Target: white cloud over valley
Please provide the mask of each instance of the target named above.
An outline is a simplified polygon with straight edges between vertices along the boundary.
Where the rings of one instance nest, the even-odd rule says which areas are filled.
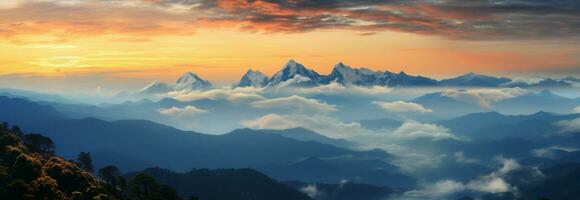
[[[557,126],[560,127],[560,133],[567,134],[580,133],[580,118],[575,118],[577,119],[568,120],[564,120],[557,122],[556,123]]]
[[[200,114],[204,114],[209,112],[206,110],[200,109],[189,105],[182,108],[177,107],[165,108],[159,109],[158,112],[164,115],[172,116],[185,117],[189,117],[196,116]]]
[[[390,102],[378,101],[373,101],[373,104],[375,104],[384,110],[388,112],[402,113],[409,112],[421,113],[425,113],[434,112],[430,109],[428,109],[419,104],[411,102],[399,101]]]
[[[287,109],[293,109],[299,112],[328,112],[337,111],[336,105],[330,105],[326,103],[319,100],[307,98],[295,95],[287,97],[283,97],[268,99],[252,102],[250,105],[255,108],[266,109],[278,108]]]
[[[409,121],[404,123],[398,128],[393,131],[391,135],[393,138],[406,140],[423,138],[435,140],[450,139],[460,139],[452,133],[449,129],[439,125],[435,124],[425,123],[421,123],[413,121]]]
[[[497,89],[456,89],[443,91],[441,95],[452,98],[456,100],[478,104],[481,108],[491,108],[493,103],[506,99],[513,98],[524,94],[528,92],[527,90],[519,88],[501,88]]]
[[[354,122],[346,123],[332,117],[321,115],[312,115],[294,114],[290,115],[274,114],[269,114],[259,118],[242,122],[243,125],[249,128],[262,129],[287,129],[299,127],[306,128],[329,137],[336,138],[342,138],[351,137],[360,134],[364,134],[371,131],[362,128],[361,124]]]

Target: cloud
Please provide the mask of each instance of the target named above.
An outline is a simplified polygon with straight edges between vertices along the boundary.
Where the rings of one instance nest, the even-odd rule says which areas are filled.
[[[477,159],[469,158],[465,157],[464,153],[461,151],[457,151],[459,152],[456,152],[452,155],[455,157],[455,161],[458,163],[478,163],[478,161]]]
[[[382,86],[373,86],[369,87],[352,85],[347,86],[334,82],[330,83],[325,85],[321,85],[313,87],[299,87],[277,88],[266,88],[264,92],[275,93],[283,93],[294,94],[313,95],[317,94],[334,95],[342,95],[346,96],[359,95],[369,96],[384,95],[390,93],[393,89],[388,87]]]
[[[308,0],[286,1],[252,0],[194,0],[188,1],[166,0],[101,0],[83,1],[53,0],[43,1],[22,0],[0,4],[0,25],[3,35],[7,37],[30,34],[51,34],[66,39],[65,35],[126,34],[168,35],[183,34],[190,34],[201,28],[224,27],[235,27],[245,31],[273,33],[291,33],[333,29],[351,30],[366,35],[384,31],[392,31],[443,36],[448,38],[476,40],[489,39],[536,39],[577,37],[580,27],[575,24],[579,19],[580,2],[567,0],[539,1],[471,1],[467,2],[458,0],[438,1],[411,0],[407,1],[339,0],[312,1]]]
[[[164,115],[172,116],[187,117],[198,116],[196,115],[208,113],[208,111],[197,108],[189,105],[182,108],[175,107],[167,108],[163,108],[158,110],[158,112]]]
[[[430,109],[425,108],[421,105],[416,103],[410,102],[400,101],[388,102],[378,101],[374,101],[373,104],[375,104],[382,108],[384,110],[388,112],[403,113],[408,112],[425,113],[432,112],[432,110]]]
[[[465,191],[471,191],[485,193],[493,193],[514,192],[518,189],[506,182],[505,176],[509,173],[522,168],[514,159],[506,159],[499,156],[498,161],[502,164],[500,168],[486,175],[481,176],[466,182],[461,182],[454,180],[447,179],[438,181],[430,184],[424,184],[422,188],[408,191],[402,195],[394,198],[395,199],[407,200],[414,199],[448,199],[454,194]]]
[[[434,140],[453,139],[459,140],[459,138],[452,134],[450,130],[442,126],[435,124],[421,123],[413,121],[404,122],[400,127],[396,129],[390,134],[393,138],[406,140],[415,139],[425,138]]]
[[[255,108],[268,109],[276,108],[291,109],[296,110],[299,112],[332,112],[337,110],[335,105],[330,105],[326,103],[319,100],[306,98],[301,96],[293,95],[293,96],[268,99],[252,102],[250,105]]]
[[[307,115],[295,114],[291,115],[269,114],[253,120],[243,121],[242,125],[250,128],[263,129],[275,129],[280,130],[301,127],[312,130],[316,132],[332,138],[345,138],[367,133],[371,131],[362,128],[361,124],[354,122],[348,123],[342,122],[336,118],[320,115]]]
[[[555,125],[559,127],[560,129],[559,133],[566,134],[571,134],[580,133],[580,118],[575,118],[577,119],[568,120],[564,120],[556,122]]]
[[[580,106],[578,106],[574,108],[573,111],[575,113],[580,113]]]
[[[227,88],[223,88],[213,89],[205,91],[199,91],[177,92],[171,92],[167,95],[181,101],[193,101],[206,99],[217,100],[224,99],[222,100],[227,100],[233,103],[241,103],[257,101],[267,99],[259,94],[258,94],[262,90],[258,88],[248,87],[246,88],[232,88],[234,89]]]
[[[308,195],[309,197],[314,198],[315,198],[321,195],[321,192],[320,192],[315,184],[310,184],[300,189],[300,191]]]
[[[296,75],[290,79],[283,81],[273,86],[269,85],[265,86],[268,87],[281,88],[296,87],[300,87],[301,85],[311,83],[312,81],[310,78],[299,75]]]
[[[466,189],[463,183],[453,180],[442,180],[434,183],[435,184],[430,184],[426,185],[423,189],[417,190],[411,190],[404,193],[403,197],[395,198],[396,199],[435,199],[447,196],[448,195],[463,191]]]
[[[506,158],[498,158],[502,165],[501,168],[487,175],[478,178],[467,183],[467,187],[472,190],[477,191],[491,193],[499,193],[511,191],[515,189],[508,183],[503,179],[508,173],[519,169],[520,167],[519,163],[513,159],[504,159]]]
[[[550,146],[548,147],[547,147],[535,149],[532,150],[532,154],[533,156],[546,158],[557,159],[558,157],[558,151],[564,151],[569,152],[578,151],[578,149],[576,148],[572,148],[557,146]]]
[[[461,101],[475,103],[484,108],[490,109],[492,107],[492,103],[497,102],[502,100],[516,97],[524,94],[528,92],[527,90],[519,88],[502,88],[500,89],[461,89],[447,90],[442,92],[442,95],[448,97]]]

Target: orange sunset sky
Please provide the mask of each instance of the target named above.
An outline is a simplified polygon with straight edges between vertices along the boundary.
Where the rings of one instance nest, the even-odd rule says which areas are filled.
[[[441,78],[472,72],[509,76],[553,76],[578,75],[580,66],[579,14],[565,10],[573,5],[551,4],[547,1],[439,1],[339,1],[335,0],[315,1],[280,1],[254,0],[250,1],[162,0],[0,0],[0,84],[5,87],[51,90],[55,88],[77,89],[101,87],[137,88],[153,80],[172,81],[185,71],[192,71],[217,84],[232,84],[249,68],[256,69],[272,76],[288,59],[293,59],[323,74],[329,73],[333,65],[340,61],[351,66],[398,72],[402,70],[408,73]]]

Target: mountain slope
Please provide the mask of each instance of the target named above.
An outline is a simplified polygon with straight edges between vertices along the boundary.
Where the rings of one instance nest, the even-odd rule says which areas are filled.
[[[396,166],[391,165],[381,160],[360,159],[352,158],[333,158],[323,159],[314,157],[310,157],[297,162],[284,165],[272,165],[259,168],[259,170],[270,176],[282,181],[297,181],[328,183],[338,183],[342,181],[349,181],[374,185],[401,188],[410,188],[416,185],[414,178],[401,174]]]
[[[468,73],[454,78],[441,80],[440,84],[444,86],[458,86],[481,87],[496,87],[507,83],[511,81],[512,80],[508,78],[500,77],[501,78],[490,76],[472,73]]]
[[[264,134],[264,132],[246,129],[234,131],[224,135],[209,135],[185,131],[143,120],[123,120],[110,122],[92,118],[76,119],[71,119],[55,117],[40,117],[38,112],[14,112],[14,116],[0,115],[0,120],[22,125],[23,129],[29,132],[43,132],[59,144],[56,151],[65,157],[72,158],[79,152],[93,152],[104,151],[121,153],[125,157],[145,161],[153,165],[180,171],[188,170],[193,167],[204,168],[256,167],[278,163],[286,163],[312,156],[319,157],[332,157],[349,155],[387,158],[390,156],[384,152],[379,153],[375,151],[361,152],[310,141],[301,141],[274,134]],[[0,110],[5,109],[5,103],[0,101]],[[20,99],[10,101],[19,101],[31,103]],[[183,159],[182,155],[187,155],[187,159]]]
[[[287,186],[277,182],[258,172],[250,169],[219,169],[215,170],[201,169],[195,169],[185,173],[178,173],[159,168],[148,168],[139,173],[145,173],[153,177],[161,183],[171,186],[176,189],[181,196],[190,196],[195,195],[200,199],[223,200],[230,200],[234,199],[241,200],[270,200],[274,199],[281,200],[307,200],[312,199],[305,195]],[[130,173],[127,177],[131,177]]]
[[[77,163],[70,162],[43,151],[35,151],[27,145],[21,141],[17,134],[9,132],[5,127],[0,127],[0,199],[99,199],[103,198],[120,199],[121,195],[112,188],[91,174],[82,170]]]
[[[212,84],[208,81],[200,77],[196,73],[190,72],[186,72],[180,77],[178,79],[175,84],[171,84],[163,83],[157,80],[148,85],[135,93],[141,95],[152,95],[174,91],[189,91],[206,90],[212,88]]]
[[[250,69],[244,74],[240,80],[234,87],[264,87],[268,82],[269,77],[261,72],[256,70],[255,71]]]
[[[293,60],[291,60],[282,67],[282,69],[275,74],[269,79],[268,84],[270,86],[277,85],[287,81],[291,80],[297,76],[303,77],[306,81],[307,78],[308,80],[301,84],[307,86],[317,85],[320,75],[315,71],[307,68],[303,65]]]
[[[540,139],[548,134],[552,134],[558,132],[559,128],[556,124],[558,121],[574,119],[580,117],[580,114],[559,115],[557,114],[545,112],[540,112],[530,115],[505,115],[495,112],[489,112],[485,113],[478,113],[470,114],[452,119],[439,122],[442,126],[449,128],[456,134],[468,136],[472,138],[495,138],[518,137],[530,139]]]
[[[172,90],[172,86],[168,84],[164,83],[161,82],[157,80],[146,86],[137,92],[138,94],[143,95],[149,95],[168,92]]]
[[[377,84],[380,73],[375,72],[365,68],[352,68],[346,65],[341,62],[335,65],[332,71],[329,75],[322,78],[320,83],[324,84],[328,84],[332,82],[336,82],[345,85],[354,85],[371,86]]]
[[[179,78],[173,87],[173,90],[178,91],[185,91],[204,90],[208,89],[212,87],[212,85],[209,81],[205,80],[200,77],[195,73],[191,72],[187,72]]]
[[[266,134],[275,134],[301,141],[314,141],[339,147],[352,147],[355,143],[342,139],[338,139],[330,138],[307,129],[301,128],[291,128],[293,129],[277,130],[255,130],[256,132],[260,132]]]

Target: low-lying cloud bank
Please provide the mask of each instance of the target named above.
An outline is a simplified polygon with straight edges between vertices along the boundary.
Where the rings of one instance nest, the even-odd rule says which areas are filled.
[[[389,93],[394,89],[384,86],[369,86],[371,87],[351,85],[346,86],[336,82],[332,82],[325,85],[321,85],[313,87],[268,87],[264,88],[264,92],[276,94],[289,94],[312,95],[318,94],[331,95],[348,95],[367,96],[384,95]]]
[[[484,108],[490,109],[493,103],[506,99],[513,98],[527,93],[528,91],[524,89],[518,88],[503,88],[499,89],[461,89],[447,90],[442,92],[442,95],[460,101],[475,103]]]
[[[161,114],[170,116],[185,117],[191,117],[196,116],[200,114],[204,114],[209,112],[206,110],[200,109],[189,105],[182,108],[176,107],[167,108],[163,108],[158,110]]]
[[[408,140],[413,139],[422,139],[420,138],[430,139],[436,141],[436,140],[451,139],[459,139],[458,137],[452,134],[450,130],[442,126],[436,124],[422,123],[417,122],[413,121],[409,121],[404,123],[390,134],[393,138],[398,139]]]
[[[167,94],[167,97],[171,97],[184,102],[208,99],[213,100],[227,100],[233,103],[248,102],[267,99],[260,94],[263,89],[257,88],[249,87],[247,88],[221,88],[213,89],[205,91],[197,91],[175,92],[171,92]]]
[[[316,132],[332,138],[343,138],[352,137],[361,134],[366,134],[370,132],[362,127],[361,124],[355,122],[347,123],[343,122],[338,119],[332,117],[321,115],[314,115],[292,114],[288,115],[278,114],[269,114],[253,120],[249,120],[242,122],[242,125],[250,128],[261,129],[278,129],[280,130],[300,127],[312,130]]]
[[[375,104],[384,110],[388,112],[401,113],[409,112],[422,113],[426,113],[433,112],[433,110],[429,109],[426,108],[419,104],[411,102],[399,101],[390,102],[378,101],[373,101],[373,104]]]
[[[565,134],[580,134],[580,118],[575,118],[577,119],[558,121],[560,122],[556,122],[556,126],[560,127],[560,132],[558,133]]]
[[[517,188],[509,184],[505,179],[508,173],[512,172],[521,168],[518,162],[513,159],[508,159],[501,157],[496,158],[501,164],[500,168],[486,175],[481,176],[469,181],[463,182],[447,179],[438,181],[434,183],[424,185],[423,188],[409,191],[404,193],[403,195],[392,198],[394,200],[401,200],[428,199],[432,200],[439,199],[447,199],[460,192],[493,193],[513,192],[517,192]]]
[[[292,109],[296,110],[300,112],[330,112],[338,110],[335,105],[330,105],[326,103],[319,100],[307,98],[295,95],[287,97],[283,97],[268,99],[256,101],[251,103],[250,105],[255,108],[266,109],[278,108],[285,109]]]

